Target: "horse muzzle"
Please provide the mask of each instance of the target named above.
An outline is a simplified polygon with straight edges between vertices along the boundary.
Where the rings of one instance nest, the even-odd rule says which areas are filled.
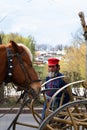
[[[39,96],[39,91],[37,94],[36,91],[32,88],[30,88],[27,92],[30,98],[35,99]]]

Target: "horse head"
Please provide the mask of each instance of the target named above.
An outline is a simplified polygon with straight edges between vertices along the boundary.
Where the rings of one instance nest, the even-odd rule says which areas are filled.
[[[8,54],[7,52],[7,54],[10,60],[9,59],[10,64],[13,64],[8,68],[12,68],[12,75],[10,72],[9,74],[12,78],[12,82],[17,86],[17,90],[19,91],[23,90],[29,94],[29,97],[33,97],[33,98],[37,96],[39,94],[41,87],[41,83],[37,73],[34,68],[32,64],[32,56],[30,50],[23,44],[17,44],[13,41],[10,41],[10,42],[6,49],[7,49]],[[8,52],[9,51],[10,49],[10,52]]]

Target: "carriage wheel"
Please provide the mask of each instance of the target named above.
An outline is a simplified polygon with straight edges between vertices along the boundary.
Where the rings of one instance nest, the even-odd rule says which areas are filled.
[[[39,130],[47,130],[45,129],[52,130],[68,130],[66,129],[72,130],[70,129],[79,130],[81,128],[82,130],[86,130],[87,128],[87,111],[86,107],[87,103],[87,99],[83,100],[73,101],[63,105],[57,109],[46,118],[41,124],[39,128]]]
[[[63,128],[63,122],[67,121],[66,122],[65,124],[64,122],[64,127],[66,130],[65,126],[67,126],[67,129],[69,127],[70,129],[70,126],[73,126],[75,130],[77,130],[77,127],[74,122],[73,118],[72,117],[72,112],[74,112],[78,114],[79,110],[78,111],[78,106],[74,106],[76,107],[73,107],[72,111],[70,111],[72,109],[70,108],[70,110],[68,109],[69,108],[65,109],[67,107],[64,108],[65,110],[63,112],[59,113],[58,117],[52,117],[52,120],[50,121],[48,120],[49,123],[51,123],[51,125],[47,124],[46,129],[48,128],[49,130],[53,130],[56,126],[57,124],[57,129],[61,129],[61,124]],[[45,113],[46,117],[44,118],[48,119],[49,116],[53,113],[55,113],[51,110],[50,110],[52,102],[55,98],[57,94],[61,93],[60,92],[65,90],[66,88],[70,96],[70,101],[75,102],[74,99],[74,97],[71,90],[71,85],[76,85],[76,84],[80,85],[81,84],[84,88],[83,84],[86,83],[87,83],[87,81],[83,80],[80,81],[77,81],[70,83],[58,90],[57,91],[52,97],[50,101],[47,105],[47,108]],[[63,103],[64,98],[64,94],[63,92],[61,99],[59,108],[61,108],[63,105],[64,107]],[[70,121],[70,125],[65,125],[68,124],[69,124],[66,119],[70,119],[69,118],[73,121],[71,123]],[[84,98],[86,97],[81,97],[83,98],[79,99],[80,100],[86,99]],[[81,104],[79,108],[82,110],[81,107],[83,108],[83,107]],[[75,100],[78,100],[78,98],[78,97],[77,95]],[[85,108],[86,110],[87,106],[85,103]],[[48,90],[44,90],[44,94],[45,92],[46,91]],[[53,129],[52,127],[53,125]],[[46,101],[46,98],[45,99]],[[66,116],[67,115],[69,116]],[[73,122],[73,125],[72,123]],[[83,127],[84,129],[84,126]],[[79,127],[78,129],[79,130]]]

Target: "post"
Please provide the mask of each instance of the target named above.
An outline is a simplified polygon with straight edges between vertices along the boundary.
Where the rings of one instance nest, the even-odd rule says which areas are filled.
[[[83,27],[84,35],[86,47],[86,80],[87,78],[87,26],[85,20],[84,13],[83,12],[79,12],[79,14],[78,14],[80,18],[82,27]]]

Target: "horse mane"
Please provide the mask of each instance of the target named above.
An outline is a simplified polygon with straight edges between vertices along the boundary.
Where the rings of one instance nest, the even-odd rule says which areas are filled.
[[[22,43],[18,43],[18,47],[19,46],[23,47],[25,51],[26,51],[29,56],[31,61],[32,61],[33,57],[31,52],[29,48],[27,47]]]

